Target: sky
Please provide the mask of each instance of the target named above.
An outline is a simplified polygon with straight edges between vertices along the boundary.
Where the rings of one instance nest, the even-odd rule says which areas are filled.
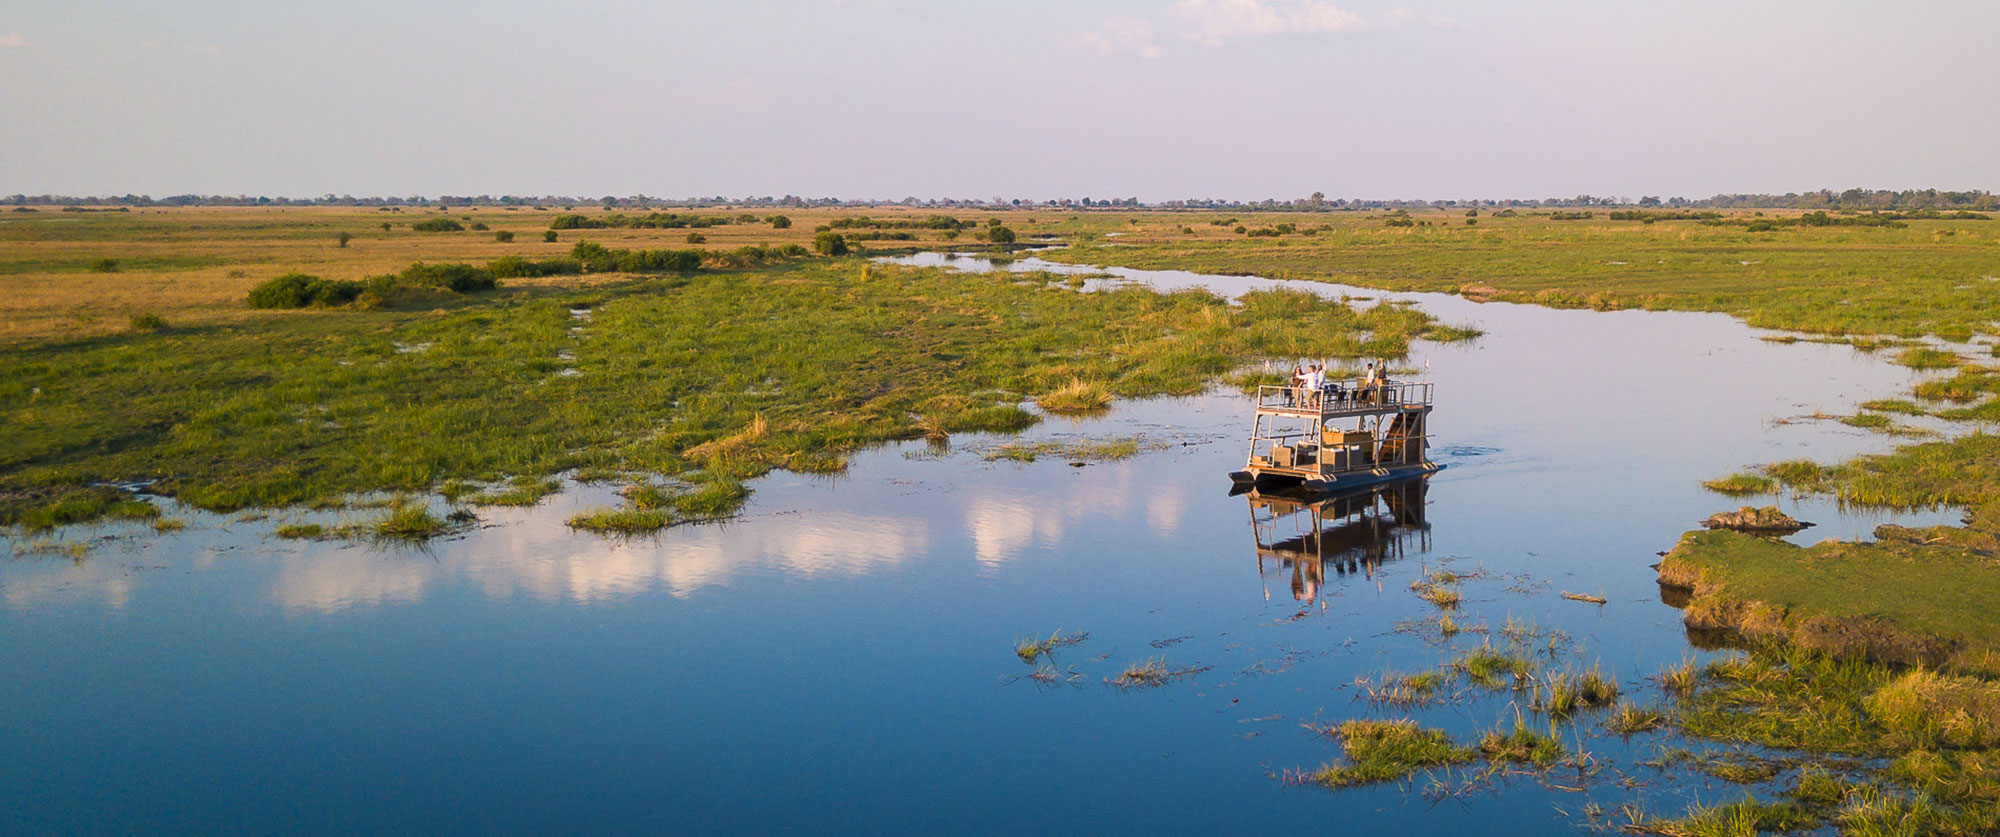
[[[1006,0],[721,0],[717,2],[177,0],[171,3],[11,0],[0,4],[0,194],[495,195],[802,196],[852,198],[1296,198],[1320,191],[1333,198],[1420,199],[1683,196],[1854,188],[2000,189],[1999,4],[1986,0],[1652,0]]]

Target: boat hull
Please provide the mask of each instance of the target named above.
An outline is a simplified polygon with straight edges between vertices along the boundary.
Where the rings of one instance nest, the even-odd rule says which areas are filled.
[[[1350,471],[1318,477],[1303,477],[1298,475],[1278,473],[1253,469],[1231,472],[1230,476],[1234,485],[1243,488],[1297,488],[1313,492],[1328,493],[1372,486],[1436,472],[1446,467],[1434,461],[1410,465],[1400,465],[1364,470]]]

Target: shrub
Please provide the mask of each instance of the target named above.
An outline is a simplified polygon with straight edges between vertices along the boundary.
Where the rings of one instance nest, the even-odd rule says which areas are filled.
[[[690,232],[685,238],[686,243],[693,244],[701,244],[706,242],[705,236],[700,233]]]
[[[769,219],[771,224],[774,229],[787,229],[791,227],[792,223],[788,216],[782,215],[774,215]]]
[[[563,258],[544,260],[530,260],[517,256],[508,256],[488,262],[484,269],[495,279],[520,278],[534,278],[543,276],[576,274],[582,272],[582,265],[577,259]]]
[[[130,319],[130,326],[134,331],[147,332],[157,332],[167,328],[167,323],[158,315],[151,313],[134,314]]]
[[[491,290],[498,286],[492,273],[468,264],[460,263],[430,264],[417,262],[394,277],[409,285],[424,285],[448,289],[460,293],[481,290]]]
[[[486,231],[490,229],[488,225],[482,222],[475,222],[470,225],[470,229],[476,231]]]
[[[689,272],[698,269],[702,264],[703,251],[690,249],[674,250],[637,250],[609,249],[593,242],[585,241],[572,246],[571,255],[583,268],[593,272],[628,272],[632,273]]]
[[[543,238],[544,242],[554,243],[558,241],[558,233],[553,230],[544,231]]]
[[[510,243],[514,241],[515,233],[511,231],[506,231],[496,231],[494,235],[496,241],[502,243]]]
[[[258,285],[248,293],[248,302],[251,307],[263,309],[301,308],[313,305],[331,306],[351,302],[362,293],[363,287],[359,282],[329,280],[297,272],[279,276]]]
[[[457,221],[449,218],[437,218],[412,224],[411,228],[416,231],[423,232],[451,232],[462,231],[466,228]]]
[[[111,273],[118,272],[119,266],[119,260],[110,258],[101,258],[93,260],[89,264],[89,269],[94,272],[103,273]]]
[[[379,225],[384,232],[387,232],[391,230],[393,226],[393,224],[389,222],[383,222]]]
[[[996,225],[990,227],[987,234],[988,240],[995,243],[1012,243],[1016,241],[1016,233],[1008,227]]]
[[[338,248],[345,248],[352,239],[354,237],[352,233],[345,231],[340,231],[335,236]]]
[[[849,249],[846,239],[840,234],[829,231],[824,231],[817,234],[814,239],[814,249],[819,253],[830,256],[841,256],[849,253]]]

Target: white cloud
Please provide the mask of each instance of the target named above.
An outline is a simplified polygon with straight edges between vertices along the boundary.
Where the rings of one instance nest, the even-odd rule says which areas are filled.
[[[1152,24],[1137,18],[1118,16],[1107,17],[1099,30],[1080,34],[1068,39],[1073,45],[1107,55],[1135,55],[1149,59],[1164,57],[1168,52],[1155,42],[1156,31]]]
[[[25,36],[19,33],[8,33],[10,34],[0,35],[0,48],[13,47],[27,47],[29,43]]]
[[[1360,16],[1323,0],[1180,0],[1168,12],[1186,27],[1188,37],[1199,42],[1217,44],[1236,39],[1273,34],[1338,32],[1363,28],[1366,24]]]

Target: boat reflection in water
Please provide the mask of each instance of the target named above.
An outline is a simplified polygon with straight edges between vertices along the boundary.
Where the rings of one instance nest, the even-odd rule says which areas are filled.
[[[1430,549],[1429,526],[1425,519],[1427,475],[1337,494],[1252,490],[1247,492],[1260,576],[1266,600],[1270,600],[1272,575],[1289,573],[1292,599],[1308,605],[1319,600],[1319,589],[1329,568],[1339,576],[1359,573],[1371,578],[1374,568],[1385,561],[1400,559],[1412,547],[1419,555]]]

